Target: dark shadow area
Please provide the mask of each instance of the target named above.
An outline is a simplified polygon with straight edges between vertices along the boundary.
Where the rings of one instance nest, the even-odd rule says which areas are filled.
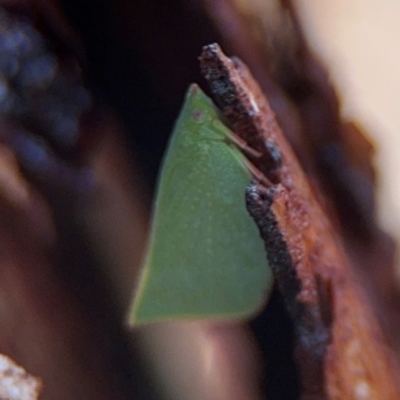
[[[283,298],[275,286],[268,306],[259,317],[254,320],[251,325],[262,352],[263,358],[265,362],[263,374],[264,387],[265,391],[265,399],[282,400],[298,400],[300,397],[300,391],[299,380],[293,356],[294,352],[294,335],[293,326],[285,306]]]

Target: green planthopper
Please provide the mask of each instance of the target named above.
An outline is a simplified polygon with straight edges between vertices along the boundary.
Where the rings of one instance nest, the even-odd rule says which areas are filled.
[[[246,318],[256,313],[264,304],[270,293],[273,283],[272,273],[266,261],[265,248],[258,231],[245,206],[245,191],[256,171],[238,147],[238,139],[223,123],[218,109],[197,85],[192,85],[189,89],[180,115],[171,138],[159,179],[149,243],[143,267],[130,314],[130,322],[134,324],[149,323],[161,320],[180,318],[202,318],[235,319]]]

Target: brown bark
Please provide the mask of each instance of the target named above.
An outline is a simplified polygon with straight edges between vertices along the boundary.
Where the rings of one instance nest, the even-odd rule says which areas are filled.
[[[355,399],[366,398],[397,399],[400,394],[398,383],[399,365],[390,350],[378,318],[375,314],[373,295],[366,293],[363,286],[364,278],[350,262],[337,231],[319,202],[308,180],[276,121],[275,116],[257,84],[243,64],[228,59],[215,44],[204,48],[201,58],[202,71],[208,81],[215,98],[236,133],[264,155],[251,161],[274,183],[268,189],[257,183],[248,189],[247,198],[248,208],[259,228],[266,245],[269,263],[272,268],[293,320],[297,338],[296,355],[303,389],[302,399]],[[272,162],[276,157],[279,153],[280,165]]]

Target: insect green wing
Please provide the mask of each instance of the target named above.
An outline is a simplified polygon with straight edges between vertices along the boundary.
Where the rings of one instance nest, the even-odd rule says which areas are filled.
[[[173,132],[160,177],[148,250],[130,316],[131,323],[137,324],[175,318],[244,318],[252,315],[264,304],[271,290],[273,280],[271,270],[267,264],[264,246],[257,229],[245,206],[245,190],[252,177],[246,165],[244,155],[229,141],[230,131],[221,121],[219,112],[212,102],[196,85],[192,85],[187,93],[185,103]]]

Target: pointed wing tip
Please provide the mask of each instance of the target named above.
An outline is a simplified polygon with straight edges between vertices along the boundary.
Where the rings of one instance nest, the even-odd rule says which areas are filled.
[[[135,327],[153,323],[158,322],[163,318],[156,315],[150,315],[143,311],[143,302],[139,299],[135,299],[128,318],[128,325],[131,327]]]

